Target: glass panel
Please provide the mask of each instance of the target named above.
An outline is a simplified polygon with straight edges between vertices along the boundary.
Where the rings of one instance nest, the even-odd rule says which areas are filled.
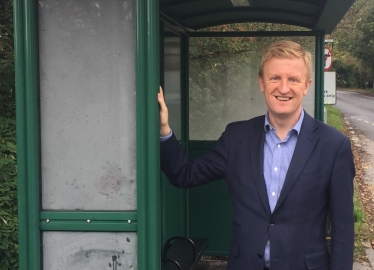
[[[136,233],[108,233],[86,232],[43,232],[43,269],[48,270],[54,269],[65,270],[88,270],[97,269],[120,270],[137,269],[137,238]]]
[[[72,210],[136,210],[136,162],[135,113],[136,105],[135,82],[135,1],[124,0],[108,1],[103,0],[89,1],[82,0],[72,1],[39,0],[40,101],[41,123],[42,208],[47,209]]]
[[[313,82],[309,89],[308,95],[304,98],[303,107],[310,115],[314,116],[314,105],[315,97],[314,74],[315,37],[288,37],[282,38],[264,37],[215,38],[190,38],[189,94],[189,140],[217,140],[220,136],[228,123],[241,120],[246,120],[265,113],[267,108],[263,95],[260,91],[257,77],[263,49],[276,40],[281,39],[289,39],[300,43],[313,55],[313,72],[312,76]]]
[[[181,87],[180,83],[181,75],[180,77],[181,61],[180,49],[181,43],[179,37],[164,37],[164,70],[165,92],[165,99],[167,103],[169,114],[169,122],[172,129],[177,138],[181,140]]]

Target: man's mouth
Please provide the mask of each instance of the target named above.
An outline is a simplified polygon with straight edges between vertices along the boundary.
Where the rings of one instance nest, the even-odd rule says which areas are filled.
[[[287,97],[276,96],[276,99],[280,101],[288,101],[292,99],[293,98]]]

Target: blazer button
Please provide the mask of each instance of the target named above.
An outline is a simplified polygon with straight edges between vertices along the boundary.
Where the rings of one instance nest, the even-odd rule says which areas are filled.
[[[263,254],[259,253],[258,252],[258,257],[261,258],[263,258]]]
[[[272,226],[276,224],[277,223],[273,220],[272,220],[268,223]]]

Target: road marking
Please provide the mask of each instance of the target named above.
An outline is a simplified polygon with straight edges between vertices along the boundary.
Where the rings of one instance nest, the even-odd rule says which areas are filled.
[[[363,122],[367,123],[369,123],[371,122],[365,121]]]
[[[358,120],[362,121],[362,119],[358,119]]]

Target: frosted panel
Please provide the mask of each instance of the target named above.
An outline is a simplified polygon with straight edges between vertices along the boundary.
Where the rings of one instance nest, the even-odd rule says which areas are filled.
[[[180,69],[180,58],[181,60],[180,49],[181,43],[179,37],[165,37],[164,42],[164,69],[165,91],[165,99],[168,107],[169,115],[169,122],[172,129],[177,138],[181,140],[181,87],[180,80],[181,76]]]
[[[271,43],[278,39],[286,39],[300,42],[313,55],[313,75],[314,71],[315,37],[301,37],[269,38],[239,37],[237,38],[190,38],[189,95],[189,140],[217,140],[220,136],[228,123],[235,121],[246,120],[266,113],[267,107],[263,95],[260,91],[257,77],[263,50]],[[314,116],[315,90],[313,78],[313,82],[309,89],[308,95],[304,98],[303,107],[310,115]]]
[[[137,270],[137,258],[136,254],[137,246],[137,240],[136,233],[114,233],[68,232],[43,232],[43,270],[90,270],[94,269],[123,270]]]
[[[127,1],[120,0],[112,1],[99,0],[95,1],[78,0],[74,1],[61,1],[40,0],[39,5],[40,100],[41,125],[42,207],[46,209],[71,210],[136,210],[136,165],[135,110],[136,104],[135,81],[135,0]]]

